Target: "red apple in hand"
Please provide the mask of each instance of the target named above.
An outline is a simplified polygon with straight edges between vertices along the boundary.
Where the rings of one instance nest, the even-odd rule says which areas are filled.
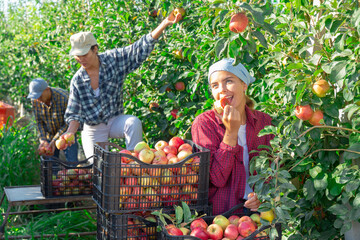
[[[217,240],[219,240],[223,238],[223,229],[218,225],[216,224],[212,224],[208,226],[207,231],[208,234],[210,239]]]
[[[244,31],[248,24],[248,19],[245,13],[238,13],[234,15],[231,18],[229,26],[230,30],[231,31],[235,33],[239,33]]]
[[[66,142],[63,138],[59,138],[59,139],[55,141],[55,143],[56,147],[60,150],[65,149],[66,145]]]
[[[314,112],[313,111],[310,106],[311,105],[307,105],[303,106],[297,106],[295,110],[295,115],[300,119],[305,121],[310,119],[312,116]]]

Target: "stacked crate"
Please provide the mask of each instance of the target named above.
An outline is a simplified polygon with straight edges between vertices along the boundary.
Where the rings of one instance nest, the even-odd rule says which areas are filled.
[[[95,148],[93,172],[94,170],[93,183],[93,198],[98,207],[98,239],[156,239],[157,235],[156,231],[151,230],[156,227],[156,222],[153,227],[146,219],[156,219],[151,217],[151,212],[156,210],[171,211],[174,209],[173,205],[180,205],[181,200],[186,202],[191,209],[209,214],[210,209],[208,205],[209,174],[210,152],[211,151],[195,144],[192,141],[186,140],[184,141],[192,146],[192,154],[179,162],[172,164],[156,165],[144,163],[137,158],[131,155],[119,152],[122,148],[113,143],[96,143]],[[120,160],[123,158],[131,159],[129,163],[125,163]],[[130,233],[135,231],[139,235],[134,236]]]
[[[78,162],[70,162],[61,160],[52,156],[41,156],[41,191],[44,197],[51,197],[72,196],[83,195],[92,195],[93,193],[92,174],[93,176],[92,164],[88,164],[88,159]]]

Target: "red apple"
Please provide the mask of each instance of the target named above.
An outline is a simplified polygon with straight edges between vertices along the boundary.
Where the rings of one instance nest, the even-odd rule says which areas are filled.
[[[224,216],[222,215],[218,215],[213,219],[213,223],[216,224],[220,225],[224,231],[226,228],[230,223],[230,221]]]
[[[143,162],[150,164],[151,164],[152,160],[153,162],[154,156],[154,152],[151,151],[151,150],[144,148],[146,149],[142,149],[139,153],[139,159]]]
[[[241,222],[248,221],[253,222],[253,220],[248,216],[242,216],[239,220],[238,224],[239,223]]]
[[[240,217],[236,215],[232,215],[227,219],[231,222],[230,223],[235,225],[238,226]]]
[[[201,239],[202,240],[208,240],[209,237],[207,232],[205,231],[207,230],[200,227],[196,227],[198,228],[193,229],[190,234],[190,236],[194,236]]]
[[[168,145],[170,146],[165,146],[163,150],[167,155],[171,153],[175,155],[177,155],[177,148],[174,146],[172,146]]]
[[[155,156],[152,162],[153,165],[164,165],[168,164],[168,159],[164,156]]]
[[[198,218],[191,222],[190,226],[190,230],[192,231],[196,228],[201,228],[205,230],[208,228],[208,224],[206,223],[204,219],[200,218]]]
[[[186,143],[185,143],[181,145],[180,145],[178,149],[179,152],[183,150],[188,150],[192,152],[192,146],[190,144]]]
[[[212,224],[208,226],[207,231],[208,234],[210,239],[217,240],[219,240],[223,238],[223,230],[220,225],[214,224]]]
[[[180,161],[178,157],[174,156],[175,157],[170,157],[172,158],[168,159],[168,164],[174,164],[179,162]]]
[[[329,90],[330,90],[330,86],[328,82],[325,80],[322,79],[317,81],[312,85],[312,92],[318,96],[319,97],[324,97]]]
[[[307,105],[303,106],[297,106],[295,110],[295,115],[300,119],[305,121],[310,119],[312,116],[314,112],[313,111],[310,106],[311,105]]]
[[[177,151],[179,147],[183,144],[184,144],[183,138],[182,140],[180,137],[175,137],[177,136],[173,137],[169,140],[169,146],[174,146],[176,149]]]
[[[254,223],[249,221],[243,221],[245,222],[240,222],[238,226],[238,231],[242,237],[247,237],[253,232],[256,230],[256,227]]]
[[[238,230],[237,225],[231,224],[229,225],[228,225],[224,232],[224,237],[228,238],[232,240],[234,240],[238,237],[239,233]]]
[[[171,114],[171,116],[175,119],[176,119],[180,116],[178,114],[177,116],[178,110],[179,109],[174,109],[170,112]]]
[[[182,236],[183,234],[183,233],[179,228],[175,227],[172,227],[168,229],[167,230],[169,234],[169,235],[178,236]]]
[[[121,162],[126,163],[126,164],[132,161],[133,160],[125,156],[124,156],[122,157],[121,158]],[[119,152],[121,153],[131,155],[132,155],[131,151],[124,149]]]
[[[150,148],[146,142],[142,141],[142,142],[137,143],[134,148],[134,152],[136,153],[140,153],[141,150],[146,149],[150,150]]]
[[[66,145],[66,141],[62,138],[60,138],[56,140],[55,143],[56,147],[60,150],[64,149]]]
[[[309,119],[309,123],[312,125],[316,126],[323,125],[320,122],[321,119],[322,121],[323,117],[323,112],[320,110],[316,110],[313,114],[311,118]]]
[[[172,153],[168,153],[166,156],[168,160],[172,158],[173,157],[177,157],[177,155]]]
[[[156,150],[163,150],[165,146],[168,146],[168,143],[167,142],[163,140],[158,140],[160,141],[156,142],[155,147]]]
[[[235,33],[239,33],[244,31],[248,24],[248,19],[245,13],[238,13],[234,15],[231,18],[229,26],[230,30],[231,31]]]
[[[175,85],[175,89],[179,91],[181,91],[185,90],[185,86],[184,82],[180,81],[181,82],[177,82]]]

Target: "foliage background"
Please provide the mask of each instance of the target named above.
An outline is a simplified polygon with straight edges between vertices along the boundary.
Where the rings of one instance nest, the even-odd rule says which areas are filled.
[[[197,115],[211,108],[213,101],[207,83],[207,70],[212,63],[223,57],[235,57],[237,61],[242,62],[257,79],[247,92],[256,101],[256,109],[266,112],[272,116],[274,126],[266,129],[263,134],[272,133],[276,135],[269,153],[262,152],[252,166],[261,174],[251,178],[256,190],[264,200],[268,201],[260,211],[275,208],[278,221],[283,222],[285,236],[290,239],[334,239],[343,236],[360,217],[360,173],[358,168],[360,133],[360,80],[359,51],[360,19],[359,2],[351,0],[290,0],[272,4],[266,1],[184,0],[165,1],[65,0],[54,2],[37,0],[33,5],[20,4],[11,10],[7,16],[1,15],[0,26],[0,96],[17,104],[21,101],[30,110],[26,97],[29,82],[36,77],[41,77],[49,81],[52,86],[68,89],[71,78],[79,67],[68,54],[70,48],[69,39],[72,34],[81,31],[92,31],[97,39],[101,50],[129,45],[155,28],[174,7],[185,7],[186,18],[178,24],[167,29],[147,61],[136,71],[127,77],[124,92],[126,113],[138,116],[143,122],[145,140],[152,144],[161,139],[167,140],[175,134],[191,139],[190,131],[191,123]],[[295,106],[307,104],[323,111],[325,127],[312,128],[310,124],[296,118],[294,112]],[[249,18],[249,25],[245,32],[238,34],[230,32],[228,25],[232,14],[244,10]],[[322,99],[311,93],[311,86],[317,79],[325,79],[331,84],[331,91]],[[173,84],[182,80],[186,85],[186,91],[176,91]],[[184,59],[175,58],[173,51],[182,49]],[[171,114],[172,109],[178,109],[181,115],[175,119]],[[159,108],[149,110],[150,102],[158,102]],[[152,17],[147,13],[153,10],[159,11],[157,17]]]

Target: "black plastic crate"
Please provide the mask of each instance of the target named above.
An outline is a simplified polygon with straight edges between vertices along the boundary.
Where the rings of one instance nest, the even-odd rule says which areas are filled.
[[[64,161],[54,157],[41,156],[41,191],[44,196],[47,197],[72,196],[77,195],[93,195],[93,187],[92,180],[93,172],[92,168],[93,164],[89,165],[87,161],[89,158],[79,162],[70,162]]]
[[[93,179],[94,187],[93,198],[97,205],[106,211],[112,213],[130,213],[136,211],[149,211],[161,208],[170,208],[182,201],[186,202],[191,208],[195,208],[208,205],[210,151],[187,140],[183,140],[192,146],[192,154],[181,161],[174,164],[158,165],[148,164],[129,154],[120,153],[121,147],[113,143],[104,142],[95,144],[94,163],[94,175]],[[126,164],[121,162],[122,157],[131,159],[132,163]]]
[[[246,238],[243,238],[243,240],[267,240],[271,239],[267,236],[256,237],[257,234],[265,230],[273,227],[277,229],[278,237],[276,237],[276,240],[281,240],[282,236],[282,232],[281,225],[280,223],[274,223],[276,224],[268,225],[264,225],[259,228]],[[159,234],[159,239],[166,240],[200,240],[200,238],[188,235],[178,236],[174,236],[169,234],[166,229],[163,223],[157,218],[158,220],[158,225],[160,226],[161,230]],[[236,206],[235,206],[226,212],[222,214],[220,214],[228,218],[232,215],[236,215],[240,217],[247,215],[248,214],[244,214],[236,213],[236,210],[243,207],[242,203]],[[216,216],[206,216],[202,217],[208,225],[212,224],[213,220]],[[252,213],[247,216],[249,216],[254,212],[250,212]]]
[[[159,233],[156,231],[157,225],[156,221],[150,221],[149,216],[156,220],[156,218],[149,213],[148,216],[131,214],[120,214],[108,213],[99,207],[97,207],[97,240],[105,240],[126,239],[130,240],[159,239],[158,236]]]

